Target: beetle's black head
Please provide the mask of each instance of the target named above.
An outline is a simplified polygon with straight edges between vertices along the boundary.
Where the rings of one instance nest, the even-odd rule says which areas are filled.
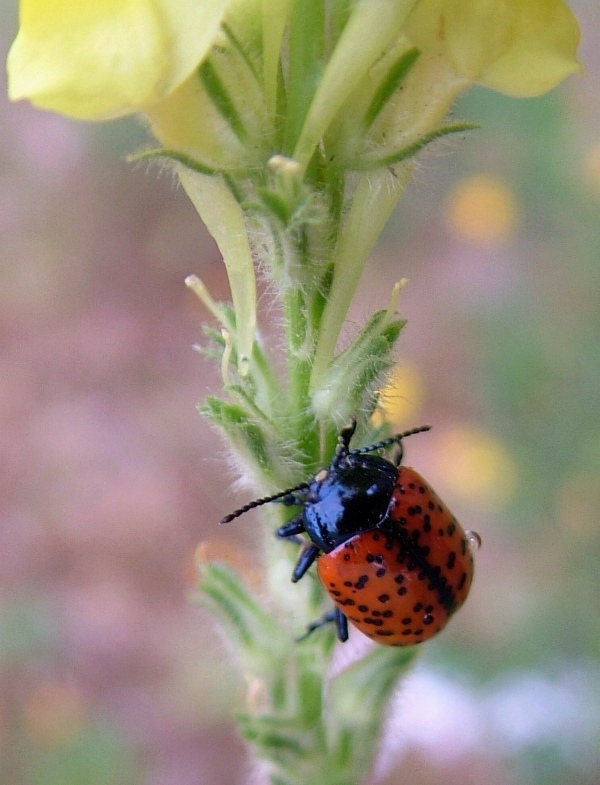
[[[274,501],[303,505],[302,517],[306,532],[317,547],[327,552],[356,534],[379,526],[387,514],[398,472],[397,467],[401,458],[402,440],[408,436],[429,430],[430,426],[422,426],[400,433],[369,446],[350,450],[350,442],[356,429],[356,420],[352,418],[351,423],[340,430],[336,452],[329,467],[318,472],[313,479],[273,495],[252,501],[222,519],[220,523],[227,523],[252,509]],[[369,453],[392,446],[399,445],[400,453],[396,465],[387,460]]]
[[[303,520],[306,531],[313,543],[327,553],[357,533],[376,528],[387,515],[398,473],[397,468],[390,462],[378,456],[348,453],[342,456],[336,456],[328,468],[318,473],[310,484],[303,510]]]

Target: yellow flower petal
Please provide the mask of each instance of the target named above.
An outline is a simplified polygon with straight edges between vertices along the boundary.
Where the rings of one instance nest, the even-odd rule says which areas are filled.
[[[98,120],[140,111],[166,96],[189,76],[206,54],[216,36],[228,0],[101,0],[77,0],[22,0],[20,10],[20,30],[8,56],[9,94],[12,100],[27,98],[38,106],[81,119]]]
[[[441,46],[457,74],[469,80],[510,95],[523,97],[539,95],[554,87],[570,74],[582,70],[576,56],[579,39],[579,29],[576,19],[563,0],[422,0],[411,17],[407,31],[416,44],[425,50]]]

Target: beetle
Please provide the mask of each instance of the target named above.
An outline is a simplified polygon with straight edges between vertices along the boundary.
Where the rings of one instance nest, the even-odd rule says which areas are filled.
[[[304,544],[293,569],[291,581],[298,582],[316,560],[318,577],[334,603],[334,609],[309,625],[301,640],[323,625],[334,622],[341,642],[348,640],[348,621],[370,638],[386,645],[403,646],[421,643],[439,632],[466,599],[473,579],[474,562],[470,542],[477,543],[478,535],[465,532],[456,519],[429,485],[414,469],[402,465],[402,442],[406,437],[430,430],[430,425],[413,428],[366,447],[349,449],[357,426],[355,418],[339,432],[337,447],[331,462],[308,481],[273,495],[255,500],[223,518],[221,523],[227,523],[253,508],[275,501],[301,506],[301,511],[276,531],[278,537]],[[370,453],[398,445],[398,453],[394,461]]]

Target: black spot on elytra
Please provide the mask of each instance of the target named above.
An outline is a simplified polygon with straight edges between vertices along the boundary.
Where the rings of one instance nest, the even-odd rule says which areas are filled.
[[[406,617],[401,620],[401,624],[405,626],[411,623],[412,622],[412,618],[410,617]]]
[[[388,594],[382,594],[378,596],[378,601],[382,603],[384,603],[388,602],[390,598]]]
[[[402,584],[404,581],[404,575],[400,574],[399,574],[395,576],[394,581],[398,584]]]
[[[383,577],[386,573],[387,572],[385,568],[381,567],[383,568],[379,568],[376,572],[376,577]]]
[[[455,523],[451,523],[447,526],[447,530],[448,536],[452,536],[454,533],[456,529],[456,527]]]
[[[362,590],[365,586],[369,579],[368,575],[361,575],[358,580],[354,585],[357,590]]]
[[[460,592],[464,586],[467,578],[467,574],[463,573],[459,582],[457,588]]]
[[[375,626],[382,626],[384,623],[382,619],[378,618],[367,617],[363,620],[365,624],[367,624]]]
[[[404,565],[403,573],[416,570],[418,579],[426,582],[429,591],[437,593],[439,603],[448,611],[455,610],[456,602],[453,589],[448,584],[447,578],[443,575],[440,565],[431,564],[431,548],[426,545],[419,545],[417,541],[421,532],[417,530],[406,531],[397,526],[395,530],[396,538],[400,545],[396,559],[397,563]],[[447,535],[447,527],[439,529],[440,538]]]
[[[400,596],[404,596],[407,592],[407,588],[405,587],[400,587],[402,588],[398,589],[397,594]]]
[[[372,554],[367,554],[366,558],[366,562],[371,563],[375,561],[375,556]]]
[[[350,555],[346,553],[345,553],[343,557],[345,562],[350,560]]]
[[[446,565],[448,569],[453,569],[455,565],[456,558],[456,554],[453,550],[448,556],[447,564]]]
[[[435,509],[435,505],[433,501],[429,501],[427,506],[430,510],[434,510]]]
[[[405,636],[411,635],[412,633],[413,632],[409,629],[406,629],[402,631],[402,635]]]
[[[332,596],[339,597],[341,596],[341,592],[338,590],[330,590],[330,593]]]
[[[341,601],[340,600],[340,604],[344,606],[353,606],[355,605],[355,601],[353,599],[349,598],[346,599]]]
[[[413,606],[413,610],[416,612],[418,612],[422,610],[424,606],[423,607],[423,603],[419,602],[418,602]]]
[[[433,615],[431,614],[425,614],[423,618],[423,624],[425,625],[429,625],[433,623],[435,619]]]
[[[386,630],[379,630],[375,631],[376,636],[388,637],[393,636],[394,632],[391,630]]]
[[[364,605],[359,605],[358,608],[359,611],[364,613],[369,611],[369,607],[363,604]]]
[[[387,610],[381,613],[382,617],[387,618],[391,618],[393,615],[393,611],[389,610]]]
[[[352,581],[345,581],[343,585],[349,588],[353,586],[353,585]]]

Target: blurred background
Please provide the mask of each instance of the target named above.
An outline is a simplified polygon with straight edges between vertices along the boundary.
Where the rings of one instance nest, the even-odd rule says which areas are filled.
[[[132,120],[89,126],[20,105],[8,105],[3,86],[0,95],[0,781],[4,785],[232,785],[249,781],[251,768],[230,718],[244,695],[212,619],[190,601],[197,543],[219,537],[217,520],[247,497],[233,492],[222,443],[195,411],[196,403],[219,388],[216,370],[192,349],[209,317],[182,283],[188,273],[199,273],[216,298],[228,299],[226,276],[215,247],[172,175],[126,164],[124,156],[145,141],[144,131]],[[443,635],[423,648],[418,666],[395,701],[374,781],[390,785],[596,785],[600,780],[600,235],[600,8],[595,0],[571,2],[582,25],[584,73],[543,98],[518,101],[475,89],[458,105],[454,117],[482,123],[466,140],[443,141],[422,158],[412,185],[377,249],[346,332],[350,337],[367,316],[386,304],[394,281],[408,277],[400,308],[409,321],[400,344],[394,391],[386,398],[390,416],[400,428],[431,422],[435,431],[407,446],[407,461],[425,475],[463,523],[483,537],[471,599]],[[3,58],[16,29],[16,1],[0,0],[0,47]],[[229,530],[228,554],[256,551],[256,533],[241,524]]]

